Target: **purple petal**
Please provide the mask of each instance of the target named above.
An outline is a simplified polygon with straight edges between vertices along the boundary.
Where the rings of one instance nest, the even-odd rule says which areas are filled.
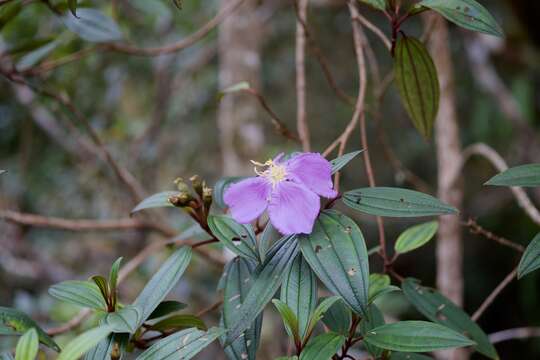
[[[283,181],[278,183],[272,193],[272,197],[268,209],[269,216],[272,224],[282,235],[298,234],[302,233],[307,234],[311,233],[316,218],[320,209],[320,203],[319,196],[302,185],[291,181]]]
[[[337,192],[333,189],[333,185],[331,177],[331,164],[321,155],[317,153],[302,153],[289,160],[286,165],[288,174],[294,181],[301,182],[311,190],[321,196],[328,198],[333,198],[337,196]]]
[[[268,205],[268,201],[272,188],[271,184],[265,179],[261,177],[253,177],[233,184],[225,191],[223,199],[229,208],[232,216],[234,220],[240,223],[249,223],[258,217],[264,212]]]

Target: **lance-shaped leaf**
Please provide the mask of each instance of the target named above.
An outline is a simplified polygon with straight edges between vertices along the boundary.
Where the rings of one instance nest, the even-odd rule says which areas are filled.
[[[141,318],[142,316],[142,311],[140,307],[131,305],[127,305],[120,310],[115,312],[111,312],[107,314],[103,321],[106,325],[110,326],[112,332],[117,333],[134,333],[142,322]]]
[[[280,298],[293,312],[298,322],[299,337],[304,338],[310,317],[317,304],[317,282],[316,277],[303,257],[302,254],[298,254],[291,267],[282,284]]]
[[[125,352],[125,347],[129,339],[129,335],[125,334],[110,334],[108,337],[102,340],[85,354],[84,360],[97,360],[110,359],[112,355],[116,355],[112,358],[121,359]]]
[[[419,354],[411,353],[405,353],[393,352],[390,356],[390,360],[430,360],[434,359],[428,356]]]
[[[51,296],[62,301],[79,306],[102,310],[106,310],[106,303],[98,287],[94,282],[88,281],[69,280],[51,286],[48,291]]]
[[[258,252],[256,246],[257,242],[254,232],[250,224],[240,224],[230,217],[223,215],[210,215],[208,218],[208,224],[213,235],[217,237],[223,244],[225,246],[234,253],[243,257],[259,262]]]
[[[236,182],[240,181],[248,177],[223,177],[215,183],[213,190],[213,202],[221,208],[228,208],[223,199],[224,193],[228,187]]]
[[[403,352],[427,352],[445,349],[475,345],[475,342],[461,334],[439,324],[423,321],[401,321],[396,323],[388,324],[377,327],[367,332],[364,336],[364,340],[372,345],[385,349]]]
[[[397,253],[404,253],[409,252],[418,248],[424,245],[431,240],[436,233],[438,229],[438,221],[432,221],[426,223],[420,224],[409,228],[399,235],[394,248]]]
[[[333,355],[337,353],[345,341],[345,336],[335,333],[329,332],[318,336],[310,340],[307,345],[302,351],[299,358],[301,360],[326,360],[330,359]]]
[[[369,275],[369,286],[368,295],[369,303],[373,302],[377,298],[382,295],[391,292],[398,291],[401,289],[398,287],[390,284],[390,277],[385,274],[380,274],[374,273]]]
[[[326,210],[321,213],[314,226],[313,232],[309,235],[301,236],[300,245],[302,253],[312,269],[327,288],[335,294],[341,296],[346,304],[359,314],[364,314],[368,303],[369,271],[368,257],[364,239],[360,230],[354,221],[340,213],[330,210]]]
[[[426,138],[430,138],[438,110],[440,93],[438,77],[435,66],[428,51],[422,43],[415,38],[407,37],[401,37],[398,41],[395,51],[394,67],[395,79],[400,95],[403,104],[418,131]]]
[[[63,17],[63,21],[67,28],[77,34],[83,39],[87,41],[100,43],[121,40],[123,36],[118,25],[114,22],[115,21],[98,10],[87,8],[82,8],[77,11],[78,18],[74,16],[71,13],[67,14]]]
[[[467,29],[492,35],[502,37],[504,32],[496,21],[486,8],[474,0],[423,0],[415,5],[416,8],[427,7],[437,12],[453,23]]]
[[[34,360],[38,352],[39,344],[38,335],[36,329],[32,328],[23,334],[18,340],[15,352],[15,360]]]
[[[268,222],[262,234],[259,239],[258,248],[259,256],[263,263],[266,257],[266,254],[273,244],[280,240],[282,237],[281,235],[274,227],[270,222]]]
[[[310,318],[306,329],[306,333],[303,339],[304,343],[308,341],[315,328],[317,324],[323,317],[326,312],[333,304],[337,302],[341,298],[338,296],[332,296],[334,297],[325,298],[316,308]]]
[[[331,161],[330,161],[332,169],[332,175],[340,170],[345,166],[360,153],[364,151],[362,150],[358,150],[360,151],[356,151],[349,153],[345,154]]]
[[[207,330],[206,326],[202,319],[195,315],[185,314],[181,314],[168,317],[153,324],[149,326],[150,329],[158,331],[163,332],[174,330],[175,331],[188,328],[197,328],[201,330]]]
[[[495,176],[485,183],[485,185],[504,186],[512,186],[531,187],[535,187],[540,186],[540,164],[528,164],[510,168],[503,172]]]
[[[41,61],[60,45],[61,41],[58,39],[53,41],[38,48],[26,54],[17,62],[16,67],[18,71],[24,71],[30,69]]]
[[[361,321],[359,325],[359,330],[362,335],[364,335],[375,328],[376,328],[385,324],[384,316],[377,306],[375,304],[371,304],[368,309],[367,315]],[[364,345],[367,351],[375,358],[380,358],[383,352],[383,349],[372,344],[364,341]]]
[[[156,193],[142,200],[131,212],[132,213],[145,209],[151,208],[166,207],[175,207],[169,200],[172,196],[178,195],[179,191],[166,191],[164,192]]]
[[[497,352],[482,329],[462,310],[441,294],[433,289],[421,286],[417,280],[408,277],[402,284],[402,288],[403,292],[407,298],[416,309],[429,319],[463,334],[466,334],[476,342],[475,350],[492,359],[498,359]]]
[[[190,247],[181,247],[172,254],[149,281],[134,302],[133,305],[141,310],[141,316],[137,327],[145,321],[177,283],[187,267],[191,259],[192,251]]]
[[[151,314],[147,319],[149,320],[159,318],[170,314],[181,310],[187,307],[187,305],[183,303],[176,301],[170,300],[172,301],[162,301]]]
[[[107,338],[112,331],[112,328],[106,325],[104,325],[92,329],[85,332],[79,335],[67,344],[59,355],[58,360],[76,360],[93,348],[100,342],[104,339]]]
[[[12,308],[2,307],[0,305],[0,335],[21,335],[30,329],[35,328],[38,334],[39,341],[48,347],[58,352],[60,349],[53,339],[43,330],[39,326],[39,325],[24,313],[18,310]]]
[[[325,315],[322,320],[325,325],[332,331],[344,335],[348,335],[349,330],[351,325],[351,310],[344,304],[343,300],[340,299],[333,304],[327,311]]]
[[[520,261],[518,268],[518,279],[539,268],[540,268],[540,233],[535,236],[535,237],[530,243],[527,247]]]
[[[295,344],[300,344],[301,342],[298,325],[298,320],[292,309],[284,302],[277,299],[272,300],[272,302],[275,306],[277,310],[278,310],[284,324],[286,330],[289,336],[293,338]]]
[[[77,17],[77,0],[67,0],[68,7],[70,11],[73,15],[73,16]]]
[[[229,330],[226,343],[229,344],[244,332],[249,327],[271,299],[278,289],[294,260],[298,252],[298,242],[295,235],[284,237],[270,249],[264,263],[260,265],[256,270],[256,277],[254,282],[243,302],[233,323],[229,326]]]
[[[380,216],[395,217],[417,217],[438,215],[453,214],[459,212],[453,207],[443,203],[437,199],[429,195],[415,191],[401,188],[381,187],[371,187],[353,190],[345,193],[343,199],[344,203],[348,206],[363,213]]]
[[[220,323],[222,327],[229,328],[235,322],[241,307],[254,281],[255,266],[253,262],[240,257],[237,257],[228,263],[224,270],[219,288],[223,290],[223,308]],[[260,314],[244,333],[224,349],[227,356],[230,360],[255,360],[260,337],[262,321],[262,314]],[[227,340],[224,335],[221,339],[223,343]]]
[[[187,329],[166,337],[153,345],[136,358],[138,360],[188,360],[192,358],[224,333],[224,329],[214,327],[206,332],[195,328]]]
[[[358,0],[361,2],[369,5],[375,8],[376,9],[383,11],[385,11],[387,3],[385,2],[388,0]]]

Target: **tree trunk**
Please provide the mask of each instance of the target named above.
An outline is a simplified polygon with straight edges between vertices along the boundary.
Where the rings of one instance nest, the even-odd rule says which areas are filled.
[[[440,104],[435,129],[435,141],[437,150],[438,170],[438,196],[442,201],[460,209],[463,202],[463,184],[459,179],[462,155],[456,109],[454,78],[449,43],[447,22],[437,14],[430,14],[425,17],[426,23],[430,21],[429,17],[436,17],[432,33],[428,44],[436,66],[441,87]],[[437,264],[437,287],[442,293],[459,306],[463,306],[463,282],[462,267],[463,257],[461,225],[459,216],[453,215],[440,217],[436,254]],[[444,359],[459,360],[467,358],[467,350],[457,349],[440,352],[437,358]]]
[[[257,14],[258,1],[247,0],[234,12],[225,19],[219,28],[219,85],[222,89],[246,80],[252,88],[258,89],[260,82],[260,66],[261,62],[260,47],[262,33]],[[232,93],[224,96],[220,103],[218,113],[218,126],[220,130],[220,140],[222,152],[223,168],[224,175],[237,175],[246,174],[251,168],[250,159],[257,159],[264,143],[264,134],[257,118],[258,103],[249,95],[237,93]],[[227,6],[228,0],[221,0],[221,7]]]

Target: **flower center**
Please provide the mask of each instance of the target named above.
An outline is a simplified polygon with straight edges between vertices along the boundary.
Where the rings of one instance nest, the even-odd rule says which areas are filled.
[[[265,178],[270,181],[273,187],[274,187],[280,182],[286,179],[287,174],[286,167],[277,163],[270,159],[264,163],[254,162],[256,161],[251,161],[255,166],[254,170],[257,175]],[[266,167],[265,171],[260,171],[257,167]]]

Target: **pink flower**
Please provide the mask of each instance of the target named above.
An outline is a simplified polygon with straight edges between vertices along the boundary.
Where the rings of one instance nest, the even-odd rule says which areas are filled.
[[[230,209],[232,217],[239,223],[249,223],[260,216],[267,209],[271,223],[282,235],[298,234],[302,233],[307,234],[311,233],[316,218],[320,210],[320,196],[333,199],[337,194],[333,187],[331,176],[331,165],[324,157],[317,153],[300,153],[285,161],[282,161],[283,153],[263,164],[252,162],[259,167],[265,167],[264,171],[259,171],[256,166],[255,173],[259,176],[246,179],[230,186],[225,192],[224,201]]]

